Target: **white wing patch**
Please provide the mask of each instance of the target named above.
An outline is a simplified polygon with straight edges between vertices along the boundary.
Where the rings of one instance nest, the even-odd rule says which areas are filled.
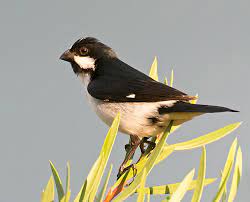
[[[129,98],[135,98],[135,94],[131,94],[125,97]]]
[[[95,59],[92,58],[87,56],[86,57],[74,56],[74,61],[83,69],[93,69],[94,71],[95,67]]]

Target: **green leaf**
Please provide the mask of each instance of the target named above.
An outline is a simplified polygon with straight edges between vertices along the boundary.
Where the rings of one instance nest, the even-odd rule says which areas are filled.
[[[91,170],[85,182],[77,196],[74,202],[90,200],[88,201],[94,201],[95,196],[99,186],[109,157],[116,137],[119,126],[120,119],[120,115],[118,112],[118,114],[114,120],[108,132],[103,145],[99,156],[97,160]],[[85,186],[85,190],[83,189]]]
[[[92,191],[89,198],[89,201],[94,201],[95,197],[97,192],[103,175],[109,158],[111,152],[113,147],[118,130],[120,121],[120,113],[118,113],[111,126],[106,137],[102,148],[101,151],[101,153],[105,154],[103,156],[102,164],[100,164],[100,169],[99,167],[98,172],[95,179],[95,183]]]
[[[168,82],[167,77],[165,77],[164,82],[165,85],[168,85]]]
[[[54,200],[54,184],[53,177],[51,176],[44,191],[42,193],[41,198],[41,202],[53,202]]]
[[[68,161],[67,163],[67,169],[66,184],[66,191],[63,202],[69,202],[71,193],[70,186],[70,165]]]
[[[150,172],[156,161],[163,147],[171,129],[173,121],[171,121],[169,125],[165,131],[156,147],[151,154],[144,168],[146,169],[146,176]],[[135,192],[136,188],[138,187],[140,183],[142,178],[143,172],[140,172],[135,178],[133,182],[126,188],[123,191],[123,192],[114,199],[113,202],[119,202],[124,200],[130,195]]]
[[[153,62],[151,66],[149,76],[153,79],[157,81],[158,81],[158,77],[157,66],[157,57],[155,57]]]
[[[214,199],[213,198],[213,202],[218,202],[220,201],[225,189],[227,181],[228,181],[232,167],[232,163],[231,166],[230,164],[228,170],[226,170],[226,174],[224,179]]]
[[[192,149],[203,146],[207,144],[211,143],[220,139],[231,133],[233,131],[240,126],[241,123],[239,122],[237,123],[231,124],[224,127],[215,131],[210,133],[188,141],[175,144],[171,145],[168,145],[174,147],[175,150],[185,150]],[[164,147],[163,151],[165,149]]]
[[[226,175],[227,171],[232,164],[234,163],[234,159],[237,146],[237,139],[236,137],[232,144],[230,148],[226,162],[223,170],[222,173],[220,184],[219,186],[221,186],[223,182]]]
[[[169,201],[170,202],[177,202],[181,201],[188,189],[188,188],[190,185],[194,176],[195,170],[194,168],[193,170],[192,170],[188,173],[180,184],[177,189],[172,195]]]
[[[95,162],[90,171],[80,191],[74,201],[75,202],[79,202],[86,201],[88,198],[93,187],[94,182],[100,165],[102,161],[103,154],[101,154]]]
[[[98,197],[97,196],[97,201],[100,202],[102,202],[104,198],[104,195],[106,191],[109,180],[113,167],[113,166],[111,163],[110,169],[107,175],[104,183],[100,193]]]
[[[138,195],[137,202],[144,202],[145,198],[145,194],[144,194],[143,190],[145,186],[146,179],[147,175],[146,177],[146,171],[144,168],[143,172],[140,185],[140,189],[138,191]]]
[[[172,69],[171,73],[170,86],[173,87],[174,77],[174,71]]]
[[[49,161],[50,163],[50,165],[54,179],[56,186],[58,197],[58,199],[60,202],[63,197],[64,195],[64,192],[61,180],[59,175],[58,172],[55,167],[51,161]]]
[[[148,193],[147,196],[147,202],[150,202],[150,193]]]
[[[224,168],[222,172],[221,183],[220,181],[219,189],[213,201],[214,202],[219,202],[223,196],[224,192],[225,193],[227,182],[231,173],[234,160],[236,148],[237,146],[237,139],[236,137],[232,144],[228,153],[228,155]]]
[[[240,181],[240,179],[242,175],[242,152],[240,147],[239,146],[236,156],[236,160],[234,170],[232,181],[231,187],[228,199],[228,202],[233,202],[236,196],[236,195]]]
[[[171,154],[173,153],[174,149],[175,148],[167,145],[165,146],[164,146],[163,150],[161,152],[156,161],[156,165],[157,164],[165,159]]]
[[[145,194],[157,195],[172,194],[174,193],[180,184],[181,183],[174,183],[176,184],[172,184],[157,186],[143,188],[145,189],[143,190]],[[204,180],[204,186],[206,186],[212,183],[217,179],[215,178],[209,178]],[[193,180],[190,184],[188,188],[188,190],[194,190],[197,184],[197,180]],[[138,190],[135,191],[138,192]]]
[[[202,154],[200,160],[200,165],[198,173],[196,188],[195,187],[194,193],[192,198],[192,202],[199,202],[201,198],[202,194],[205,181],[206,165],[206,151],[205,147],[203,147]]]
[[[68,161],[67,163],[67,170],[66,183],[66,192],[69,192],[70,190],[70,165]]]

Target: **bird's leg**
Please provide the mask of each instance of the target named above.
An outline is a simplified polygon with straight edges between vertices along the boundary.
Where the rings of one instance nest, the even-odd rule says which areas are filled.
[[[120,166],[119,171],[117,175],[117,179],[119,179],[120,176],[127,170],[134,165],[130,165],[129,168],[126,168],[125,166],[128,161],[132,158],[137,148],[140,144],[141,143],[141,139],[137,136],[130,135],[130,144],[129,146],[125,146],[125,149],[127,149],[127,153],[124,160]]]
[[[145,143],[148,144],[149,152],[153,150],[155,148],[156,144],[155,142],[147,140],[150,138],[148,137],[144,137],[141,141],[140,145],[141,155],[137,162],[139,162],[141,158],[142,158],[146,151],[145,148]]]

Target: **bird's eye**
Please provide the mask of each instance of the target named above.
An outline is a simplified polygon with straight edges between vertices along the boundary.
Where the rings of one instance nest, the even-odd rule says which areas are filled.
[[[83,48],[80,48],[79,53],[80,51],[81,56],[83,56],[87,55],[88,51],[89,50],[85,47],[81,47]]]

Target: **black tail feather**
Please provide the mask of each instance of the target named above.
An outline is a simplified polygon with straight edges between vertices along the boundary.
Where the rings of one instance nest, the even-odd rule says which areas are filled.
[[[177,112],[192,112],[209,113],[226,112],[238,112],[240,111],[230,109],[225,107],[208,105],[194,104],[190,104],[190,103],[178,101],[172,107],[162,106],[158,109],[160,115],[161,114]]]

